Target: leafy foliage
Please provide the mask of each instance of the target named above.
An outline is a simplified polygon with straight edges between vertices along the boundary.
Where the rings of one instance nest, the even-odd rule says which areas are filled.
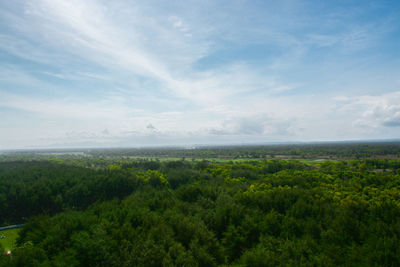
[[[87,168],[46,161],[5,162],[0,164],[0,205],[2,223],[27,221],[19,236],[18,247],[13,252],[12,257],[0,254],[0,265],[5,266],[250,266],[338,266],[400,266],[400,177],[398,173],[399,161],[377,159],[326,161],[319,164],[306,164],[299,161],[274,159],[232,163],[222,163],[175,161],[170,162],[146,161],[123,161],[105,165],[100,169]]]

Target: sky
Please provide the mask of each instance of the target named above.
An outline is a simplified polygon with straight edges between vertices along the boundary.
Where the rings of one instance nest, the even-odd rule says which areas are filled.
[[[211,144],[241,144],[279,142],[296,142],[389,139],[400,138],[400,1],[337,0],[333,1],[269,0],[192,1],[78,0],[0,0],[0,149],[13,149],[59,147],[130,147]]]

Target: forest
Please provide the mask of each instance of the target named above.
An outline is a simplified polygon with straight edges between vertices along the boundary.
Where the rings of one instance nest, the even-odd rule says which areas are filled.
[[[0,252],[0,266],[400,266],[400,143],[369,144],[290,145],[265,147],[230,147],[187,149],[148,149],[90,150],[81,154],[50,151],[41,154],[30,152],[6,153],[0,156],[0,226],[23,224],[10,255]],[[286,158],[277,157],[285,154]]]

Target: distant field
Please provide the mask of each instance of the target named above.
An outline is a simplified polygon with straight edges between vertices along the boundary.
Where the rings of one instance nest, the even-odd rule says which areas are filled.
[[[320,163],[327,160],[327,159],[321,159],[317,158],[319,159],[299,159],[300,162],[305,163],[311,164]],[[329,161],[338,161],[336,160],[335,160],[329,159]]]
[[[258,158],[242,158],[238,159],[222,158],[195,158],[185,157],[185,161],[202,161],[204,160],[212,162],[219,162],[224,163],[232,161],[233,162],[240,162],[252,160],[262,160]],[[131,159],[136,160],[142,160],[146,159],[155,160],[159,160],[160,162],[169,161],[177,161],[182,160],[182,157],[168,157],[146,156],[140,157],[136,156],[132,156]]]
[[[265,158],[239,158],[235,159],[231,158],[185,158],[185,161],[194,161],[196,162],[205,160],[208,161],[212,162],[225,163],[232,162],[237,163],[251,161],[265,160]],[[289,160],[297,160],[303,163],[310,164],[320,163],[324,161],[329,160],[328,159],[322,158],[297,159],[292,158],[288,157],[283,157],[280,159]],[[159,160],[160,162],[169,161],[175,161],[182,160],[182,158],[174,157],[131,157],[132,159],[137,160],[146,159],[155,160]],[[329,161],[336,161],[337,159],[334,160],[330,158]],[[271,160],[271,158],[270,158],[266,160]]]
[[[6,237],[4,238],[0,239],[0,243],[6,251],[7,250],[11,250],[14,248],[15,242],[18,236],[18,232],[22,229],[9,229],[11,230],[6,230],[0,231],[0,236],[4,235]]]

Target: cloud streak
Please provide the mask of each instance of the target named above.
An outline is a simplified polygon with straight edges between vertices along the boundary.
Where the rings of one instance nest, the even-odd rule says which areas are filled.
[[[172,1],[167,5],[161,2],[147,2],[88,0],[30,0],[0,3],[0,107],[2,133],[0,146],[18,143],[15,132],[19,129],[32,132],[31,143],[37,140],[61,143],[67,140],[90,139],[128,145],[131,140],[145,140],[149,136],[170,142],[178,140],[209,142],[226,138],[233,142],[242,142],[250,138],[261,140],[313,140],[370,138],[376,136],[391,138],[397,137],[400,120],[398,101],[399,82],[394,77],[400,73],[400,63],[391,59],[400,56],[396,46],[400,41],[392,36],[400,29],[400,22],[395,15],[399,7],[383,3],[374,9],[360,2],[322,5],[300,1],[285,1],[274,3],[218,2],[189,2],[184,4]],[[34,128],[35,121],[42,129]],[[107,128],[108,135],[101,134]]]

